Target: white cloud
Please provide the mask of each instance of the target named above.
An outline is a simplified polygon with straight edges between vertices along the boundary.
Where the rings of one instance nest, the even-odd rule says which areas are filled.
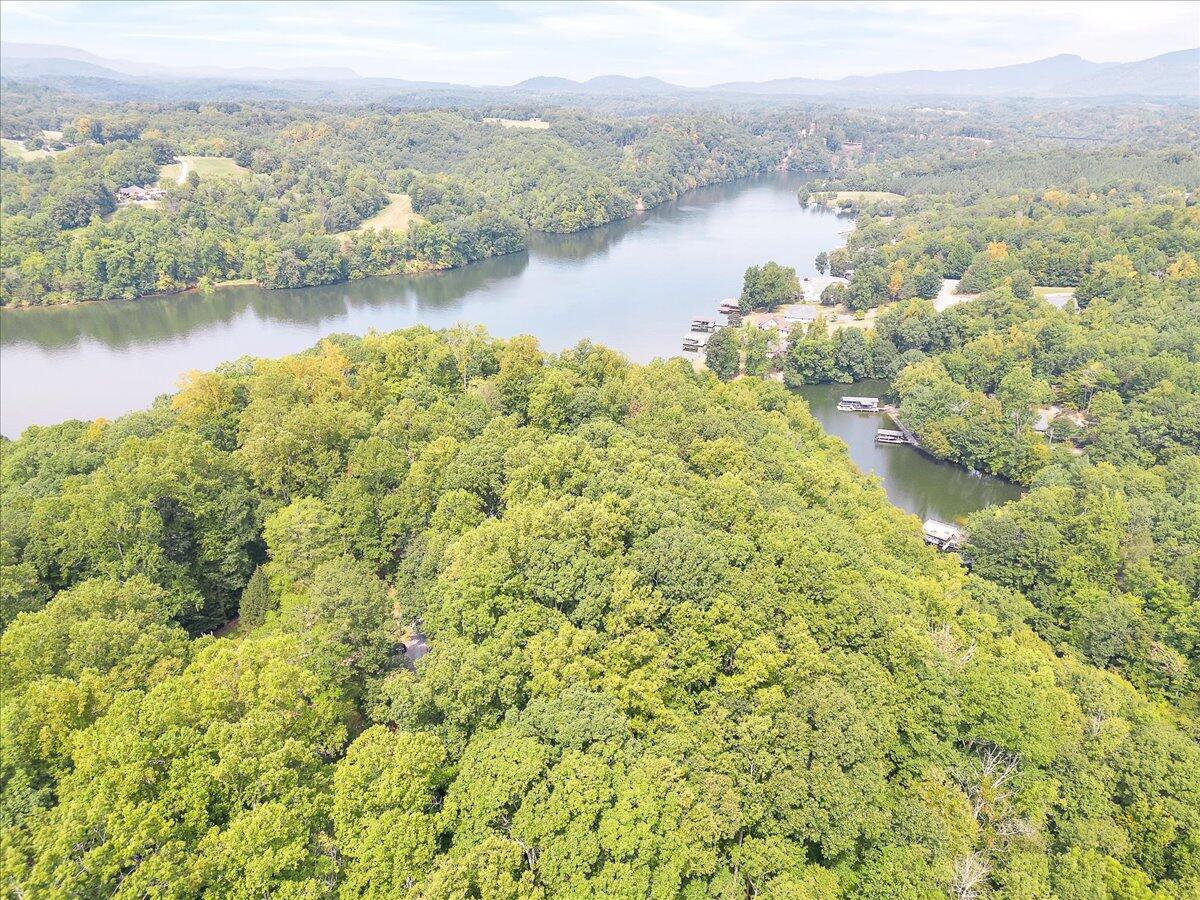
[[[69,13],[72,7],[78,7],[79,3],[59,2],[39,2],[39,0],[4,0],[1,7],[4,13],[34,20],[40,22],[57,23],[61,24],[64,20],[55,16],[55,11],[61,15]]]
[[[859,3],[815,2],[670,2],[666,0],[586,0],[570,3],[512,0],[493,3],[377,2],[255,2],[47,3],[30,0],[4,0],[0,9],[5,39],[67,44],[111,57],[143,56],[147,61],[181,65],[303,65],[314,57],[370,74],[477,83],[510,83],[535,74],[559,74],[581,79],[601,74],[655,75],[695,86],[719,81],[797,76],[831,77],[915,68],[953,69],[1017,63],[1065,52],[1100,60],[1132,60],[1200,43],[1200,2],[934,2],[930,0],[865,0]]]

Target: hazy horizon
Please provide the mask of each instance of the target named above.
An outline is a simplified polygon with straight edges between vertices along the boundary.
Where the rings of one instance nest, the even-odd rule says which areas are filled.
[[[629,0],[571,3],[521,2],[399,3],[47,2],[8,0],[0,5],[4,41],[68,46],[107,58],[174,67],[348,67],[360,75],[470,84],[511,84],[540,74],[584,80],[601,75],[651,76],[693,88],[728,81],[805,77],[828,79],[914,69],[981,68],[1017,64],[1069,52],[1097,62],[1128,62],[1200,45],[1200,2],[1150,2],[1137,4],[997,3],[945,4],[923,0],[854,3],[706,3]]]

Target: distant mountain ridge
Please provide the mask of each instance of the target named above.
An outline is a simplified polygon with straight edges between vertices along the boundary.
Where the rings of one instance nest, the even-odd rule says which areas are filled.
[[[1170,52],[1147,60],[1126,63],[1095,63],[1073,54],[1063,54],[1032,62],[984,69],[937,70],[915,70],[869,76],[852,76],[835,80],[799,78],[759,82],[733,82],[711,86],[708,90],[738,93],[810,95],[840,93],[917,94],[942,94],[988,96],[1080,97],[1121,95],[1172,96],[1200,95],[1200,48]]]
[[[634,95],[680,93],[711,93],[804,96],[825,96],[849,94],[1068,97],[1111,96],[1121,95],[1171,97],[1200,96],[1200,48],[1172,52],[1145,60],[1127,63],[1096,63],[1068,53],[1032,62],[983,69],[935,70],[913,70],[869,76],[851,76],[834,80],[798,77],[759,82],[726,82],[703,88],[687,88],[655,78],[630,78],[623,76],[602,76],[579,82],[564,78],[541,76],[518,83],[513,89],[527,92]]]
[[[88,75],[120,79],[130,77],[213,78],[253,80],[338,80],[359,78],[358,72],[346,67],[294,67],[278,69],[258,66],[230,68],[212,67],[173,67],[102,57],[80,49],[65,46],[11,42],[0,42],[0,68],[5,74]]]
[[[633,77],[618,75],[596,76],[582,83],[565,78],[550,76],[540,76],[528,79],[512,86],[513,90],[526,91],[556,91],[566,93],[610,94],[626,95],[643,94],[663,94],[697,90],[672,84],[661,79],[649,76]]]
[[[348,67],[321,67],[265,68],[173,67],[101,57],[77,48],[53,45],[0,42],[0,73],[12,77],[45,78],[95,77],[118,80],[203,78],[261,82],[278,81],[352,82],[382,89],[393,87],[414,90],[437,87],[516,93],[522,95],[580,95],[620,97],[731,95],[743,94],[770,97],[797,97],[942,95],[1050,98],[1130,97],[1200,98],[1200,48],[1182,50],[1128,63],[1096,63],[1068,53],[1030,62],[982,69],[916,70],[832,79],[798,77],[756,82],[737,80],[694,89],[648,76],[603,75],[583,81],[554,76],[536,76],[510,86],[473,87],[389,78],[364,78]]]

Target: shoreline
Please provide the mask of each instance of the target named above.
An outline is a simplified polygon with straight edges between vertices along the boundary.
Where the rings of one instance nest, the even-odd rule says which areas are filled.
[[[804,175],[805,173],[783,172],[775,168],[767,168],[756,173],[698,184],[648,207],[640,197],[631,214],[567,232],[540,231],[541,234],[554,235],[580,234],[594,229],[632,220],[645,213],[664,205],[678,200],[690,192],[709,187],[734,184],[740,181],[760,178],[767,175]],[[455,266],[429,267],[412,272],[377,273],[357,278],[347,278],[321,284],[303,285],[296,288],[267,288],[255,279],[232,279],[211,283],[214,292],[225,288],[255,286],[265,290],[297,290],[349,283],[374,278],[403,277],[413,275],[455,271],[486,260],[528,251],[528,246],[507,253],[489,256]],[[151,299],[180,296],[197,292],[200,288],[196,285],[190,285],[179,290],[144,294],[131,298],[90,298],[43,304],[0,304],[0,313],[70,308],[87,304],[133,302]],[[845,215],[836,210],[829,209],[834,215]],[[851,232],[856,226],[856,220],[851,226]]]
[[[730,293],[739,288],[746,263],[761,254],[810,267],[818,252],[841,242],[846,220],[821,209],[802,210],[795,198],[804,176],[772,173],[699,189],[628,221],[572,235],[535,235],[528,252],[488,259],[431,277],[375,277],[340,284],[276,291],[247,286],[209,295],[84,305],[53,314],[0,316],[5,357],[4,433],[13,436],[25,425],[101,415],[110,417],[148,405],[158,393],[170,391],[177,369],[208,369],[241,355],[274,356],[303,350],[328,333],[363,333],[370,328],[385,331],[421,323],[436,328],[462,321],[479,322],[495,334],[531,333],[558,351],[589,337],[640,361],[675,356],[680,319],[695,312],[695,301],[722,285]],[[634,328],[627,316],[613,316],[614,304],[635,295],[643,312]],[[142,365],[153,366],[152,379],[136,373]]]

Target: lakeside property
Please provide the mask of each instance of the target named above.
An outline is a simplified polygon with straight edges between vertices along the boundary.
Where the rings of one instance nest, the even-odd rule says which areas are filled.
[[[413,210],[412,197],[401,193],[388,193],[389,202],[385,207],[353,229],[339,233],[338,237],[346,238],[353,234],[368,231],[393,231],[406,232],[411,224],[425,222],[425,218]]]

